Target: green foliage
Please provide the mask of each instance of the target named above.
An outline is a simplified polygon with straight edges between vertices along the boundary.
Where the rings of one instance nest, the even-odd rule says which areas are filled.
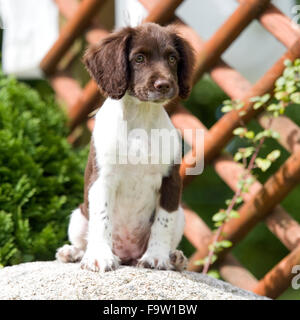
[[[233,134],[246,141],[247,147],[239,148],[234,157],[234,161],[238,162],[241,161],[245,170],[238,182],[236,191],[232,199],[226,201],[227,209],[222,209],[213,215],[212,219],[216,228],[215,236],[210,245],[208,256],[201,260],[197,261],[198,266],[204,264],[203,273],[207,273],[211,264],[217,259],[216,254],[233,244],[227,240],[220,240],[222,235],[222,230],[226,222],[233,218],[239,218],[239,212],[233,209],[243,202],[242,195],[249,192],[249,188],[254,181],[253,176],[255,167],[259,169],[263,172],[267,171],[276,160],[280,157],[281,153],[278,149],[273,150],[264,158],[258,156],[267,138],[279,139],[278,133],[271,130],[272,119],[284,113],[286,108],[290,105],[300,102],[300,59],[297,59],[293,62],[285,60],[285,69],[282,76],[276,80],[273,96],[268,93],[260,97],[258,96],[250,99],[253,104],[253,109],[263,108],[269,118],[269,122],[268,127],[255,134],[254,131],[248,129],[242,118],[244,114],[243,105],[240,101],[235,101],[227,100],[223,102],[222,113],[234,112],[238,112],[239,116],[240,127],[233,130]]]
[[[64,113],[55,103],[53,97],[44,99],[34,90],[12,78],[7,78],[0,73],[0,229],[0,262],[1,266],[40,259],[53,259],[55,251],[65,240],[69,213],[82,201],[83,179],[83,172],[87,154],[86,150],[78,151],[72,150],[66,139],[67,135],[66,119]]]
[[[264,223],[260,223],[248,234],[244,240],[233,247],[231,251],[242,264],[257,278],[261,278],[277,263],[286,256],[289,252],[284,246],[267,228]],[[205,170],[189,184],[183,190],[183,199],[186,204],[201,216],[201,217],[210,228],[214,228],[214,223],[212,220],[212,214],[219,211],[219,209],[224,207],[224,202],[228,206],[233,193],[215,171],[213,166],[206,166]],[[196,87],[193,90],[191,99],[184,101],[185,106],[194,114],[199,117],[206,126],[210,127],[222,116],[221,109],[222,102],[228,98],[224,92],[208,76],[198,82]],[[262,172],[259,168],[254,169],[254,173],[259,181],[263,183],[271,176],[290,155],[275,139],[267,139],[261,152],[260,156],[264,157],[274,150],[279,149],[281,153],[280,159],[271,165],[268,171]],[[297,186],[280,204],[300,223],[300,204],[299,200],[300,192],[300,186]],[[294,104],[285,109],[285,115],[291,119],[300,127],[300,112],[299,105]],[[226,147],[226,151],[234,155],[239,147],[245,147],[246,139],[241,139],[235,136]],[[188,257],[195,253],[195,249],[184,236],[180,247]],[[262,129],[256,120],[251,120],[247,126],[248,130],[258,132]],[[300,299],[299,291],[291,290],[284,295],[284,298],[291,297]]]

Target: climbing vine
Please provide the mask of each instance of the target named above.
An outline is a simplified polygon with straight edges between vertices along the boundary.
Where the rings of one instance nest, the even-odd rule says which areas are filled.
[[[246,113],[243,109],[244,103],[237,100],[227,100],[223,102],[222,112],[226,113],[234,110],[237,111],[240,117],[240,126],[233,131],[233,134],[244,140],[246,146],[238,149],[233,158],[235,162],[241,163],[245,169],[238,181],[236,191],[231,199],[226,200],[226,207],[214,214],[212,218],[215,228],[213,232],[213,239],[209,247],[209,253],[205,258],[194,262],[198,265],[202,265],[204,274],[208,273],[211,265],[218,259],[218,254],[223,250],[232,246],[232,242],[226,239],[226,235],[222,234],[224,226],[229,220],[239,218],[238,208],[243,202],[244,195],[249,192],[249,189],[255,181],[255,177],[253,170],[257,168],[264,172],[268,170],[271,166],[280,156],[280,150],[274,150],[264,157],[260,155],[262,149],[267,139],[279,139],[279,134],[271,129],[273,119],[284,114],[287,107],[291,104],[300,104],[300,59],[297,59],[293,62],[285,60],[285,69],[282,76],[275,81],[275,87],[272,95],[268,93],[262,96],[253,97],[251,101],[255,110],[263,108],[269,120],[266,128],[256,133],[248,128],[241,118]],[[216,271],[210,271],[212,276],[216,276]]]

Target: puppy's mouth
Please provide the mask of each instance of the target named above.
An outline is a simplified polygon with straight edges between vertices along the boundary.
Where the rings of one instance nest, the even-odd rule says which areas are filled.
[[[178,90],[177,90],[174,88],[170,88],[170,90],[166,93],[161,93],[156,91],[152,91],[148,89],[144,90],[142,89],[138,90],[134,90],[134,92],[131,92],[131,95],[135,96],[137,98],[141,101],[146,101],[144,102],[150,101],[148,102],[163,103],[169,101],[174,98],[178,95]]]

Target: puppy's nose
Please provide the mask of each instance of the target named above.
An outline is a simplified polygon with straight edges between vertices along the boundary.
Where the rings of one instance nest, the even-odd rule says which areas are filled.
[[[161,93],[167,93],[170,89],[170,82],[167,80],[161,79],[159,79],[155,81],[154,85],[155,89]]]

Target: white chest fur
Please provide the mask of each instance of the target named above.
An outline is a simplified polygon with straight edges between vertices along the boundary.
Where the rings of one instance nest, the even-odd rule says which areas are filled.
[[[177,130],[175,129],[162,104],[146,102],[142,102],[132,97],[126,95],[120,100],[115,100],[108,98],[96,116],[96,121],[93,135],[98,163],[101,167],[114,164],[130,164],[134,165],[147,164],[146,170],[154,170],[166,176],[169,166],[173,164],[175,160],[179,155],[181,146]],[[159,164],[159,166],[153,166],[153,164]]]

